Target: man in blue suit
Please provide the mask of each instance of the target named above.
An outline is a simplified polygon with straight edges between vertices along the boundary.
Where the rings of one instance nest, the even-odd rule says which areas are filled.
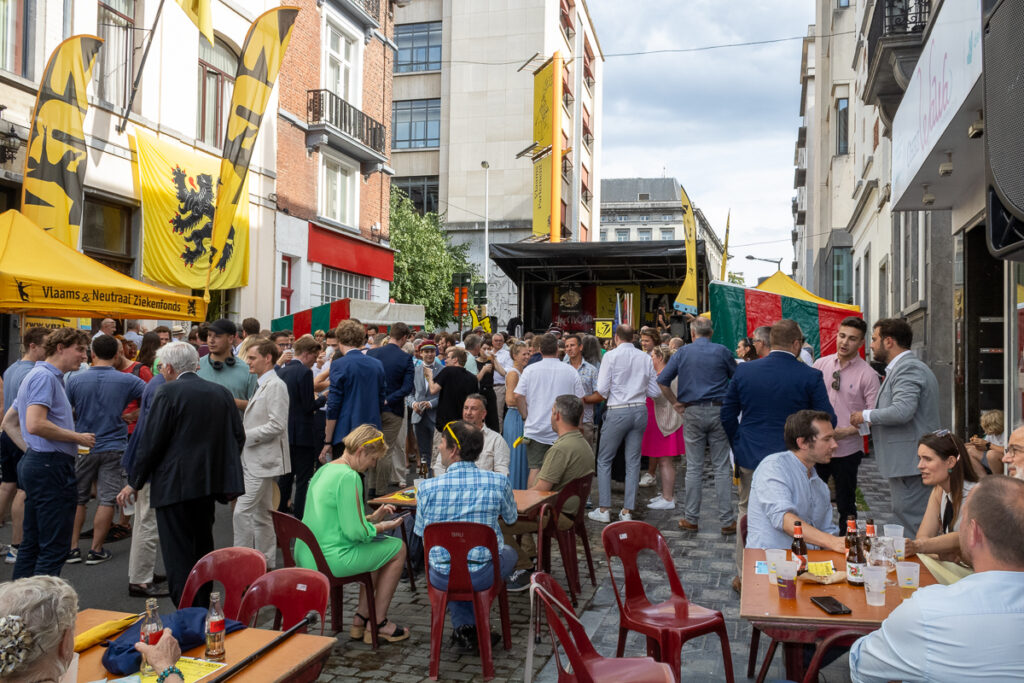
[[[770,337],[771,351],[766,357],[737,366],[721,409],[722,424],[731,443],[740,481],[738,518],[746,514],[752,478],[755,468],[767,455],[785,450],[784,427],[788,416],[805,409],[822,411],[830,415],[834,427],[836,418],[820,371],[808,366],[798,359],[805,339],[799,326],[794,320],[782,319],[771,327]],[[743,548],[741,536],[737,536],[736,562],[738,574],[733,581],[733,588],[739,592]]]
[[[320,344],[312,336],[306,335],[296,340],[293,346],[293,359],[275,367],[275,371],[284,382],[289,393],[288,438],[291,472],[277,477],[280,494],[279,512],[288,512],[291,499],[291,509],[295,517],[302,519],[308,485],[314,472],[317,456],[317,443],[321,436],[315,432],[315,414],[323,404],[324,399],[315,397],[312,368],[321,350]]]

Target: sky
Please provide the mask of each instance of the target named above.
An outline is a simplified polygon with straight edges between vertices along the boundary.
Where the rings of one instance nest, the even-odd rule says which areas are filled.
[[[803,0],[587,0],[605,60],[603,78],[602,178],[674,176],[684,187],[692,203],[701,209],[720,238],[724,238],[727,214],[731,209],[729,270],[743,273],[749,286],[775,271],[775,264],[746,260],[747,255],[783,260],[782,270],[789,272],[794,253],[791,244],[794,152],[799,119],[801,40],[678,53],[613,56],[622,53],[694,48],[805,36],[814,18],[813,1]]]

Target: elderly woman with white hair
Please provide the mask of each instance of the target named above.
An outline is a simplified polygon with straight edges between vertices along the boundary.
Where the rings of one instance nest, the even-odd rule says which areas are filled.
[[[0,680],[15,683],[73,683],[77,675],[76,655],[74,651],[75,621],[78,609],[78,599],[75,590],[64,580],[49,576],[38,576],[0,584],[0,630]],[[180,656],[180,648],[168,628],[156,645],[136,644],[137,648],[160,674],[158,680],[162,683],[182,683],[183,677],[175,665]]]

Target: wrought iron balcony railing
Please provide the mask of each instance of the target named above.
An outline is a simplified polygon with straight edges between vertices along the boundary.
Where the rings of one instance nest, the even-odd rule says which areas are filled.
[[[385,154],[386,146],[386,133],[384,125],[370,117],[328,89],[307,91],[307,121],[309,125],[326,124],[357,140],[365,146],[381,154]],[[368,3],[375,0],[363,0]]]

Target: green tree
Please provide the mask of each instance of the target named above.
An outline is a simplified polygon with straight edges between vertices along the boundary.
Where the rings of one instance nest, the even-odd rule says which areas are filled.
[[[742,285],[745,286],[745,278],[743,273],[729,271],[727,274],[728,282],[734,284]]]
[[[390,295],[399,303],[419,304],[424,306],[426,326],[431,329],[443,327],[454,319],[453,308],[452,275],[456,272],[475,272],[474,266],[469,265],[466,254],[469,245],[452,246],[443,227],[443,217],[435,213],[419,214],[410,200],[402,190],[392,189],[390,201],[390,246],[395,250],[394,265],[394,279],[390,288]]]

